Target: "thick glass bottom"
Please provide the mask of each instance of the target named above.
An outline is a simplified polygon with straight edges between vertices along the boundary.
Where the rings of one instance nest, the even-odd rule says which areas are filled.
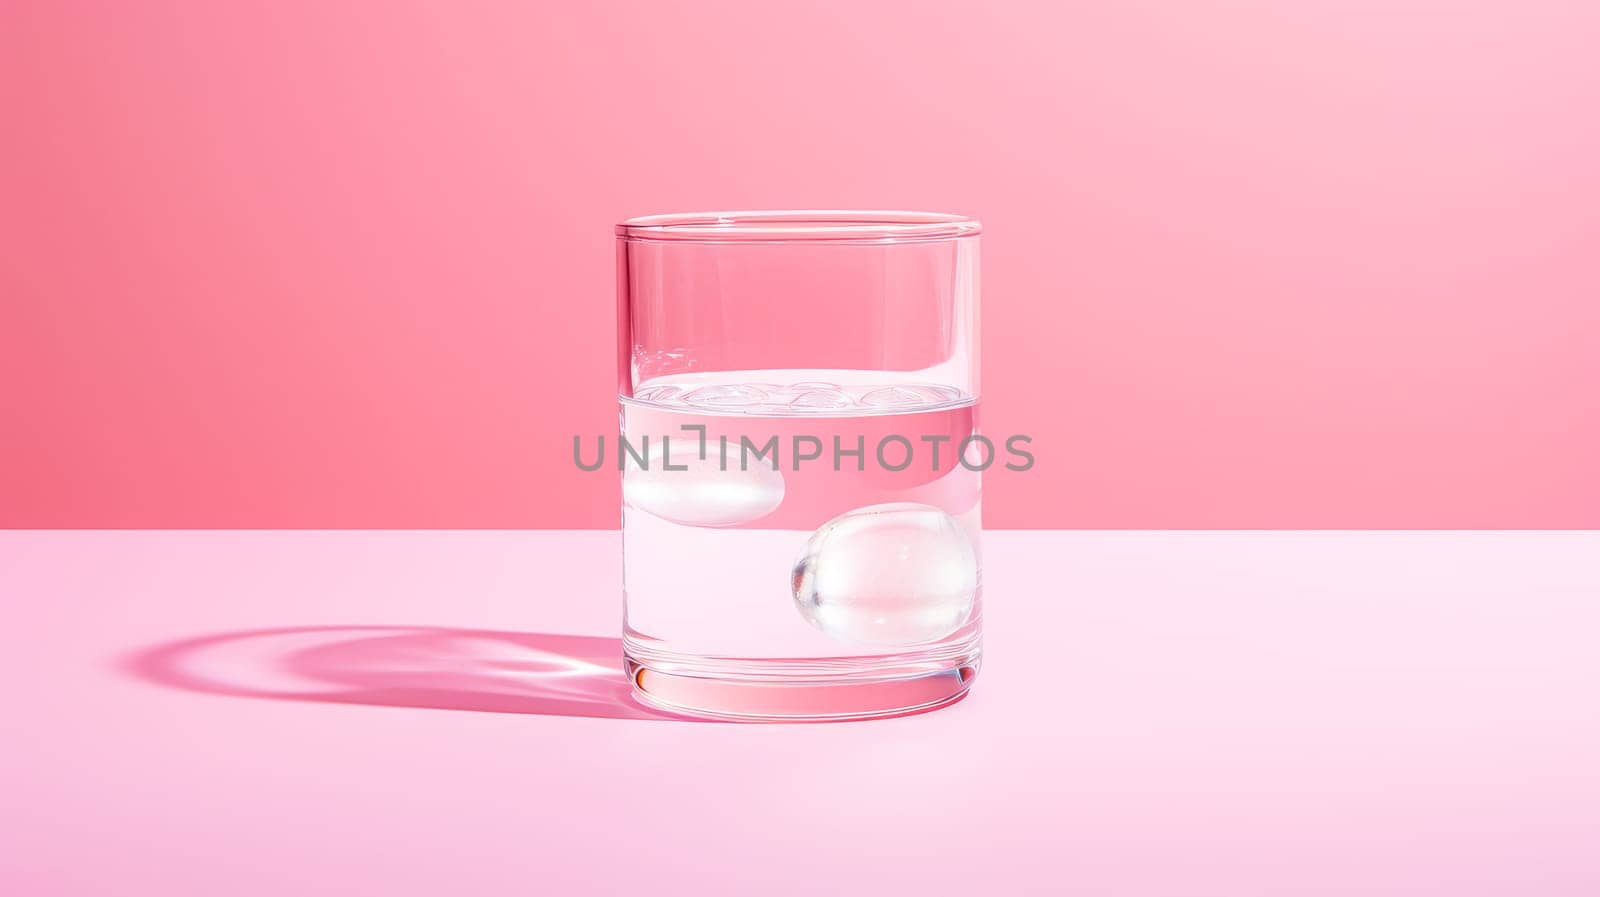
[[[979,669],[979,647],[976,640],[954,651],[951,646],[881,658],[758,659],[685,656],[648,646],[636,639],[624,638],[625,668],[636,696],[642,703],[680,714],[720,719],[755,721],[818,721],[867,719],[923,712],[953,703],[966,695]]]

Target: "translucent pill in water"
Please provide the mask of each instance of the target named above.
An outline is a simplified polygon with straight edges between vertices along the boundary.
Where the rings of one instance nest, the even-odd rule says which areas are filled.
[[[815,531],[793,569],[791,585],[798,610],[813,626],[830,636],[846,641],[883,645],[909,645],[945,637],[966,622],[973,609],[978,581],[977,555],[962,523],[936,507],[913,503],[891,503],[858,508],[834,518]]]
[[[762,518],[778,508],[786,494],[783,474],[764,463],[751,463],[748,470],[741,470],[738,452],[731,452],[724,471],[718,447],[710,445],[705,460],[699,458],[698,441],[692,437],[684,439],[673,438],[665,444],[652,439],[646,466],[642,469],[630,459],[623,474],[623,496],[625,504],[679,524],[713,527],[732,526]]]

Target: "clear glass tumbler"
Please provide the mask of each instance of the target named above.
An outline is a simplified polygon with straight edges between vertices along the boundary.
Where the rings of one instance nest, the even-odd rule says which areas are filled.
[[[682,214],[631,219],[617,226],[620,440],[610,461],[622,471],[625,590],[624,658],[637,695],[646,702],[701,715],[765,719],[878,717],[939,706],[962,697],[978,670],[981,626],[980,471],[994,461],[995,445],[977,432],[979,350],[978,221],[944,213],[824,211]]]

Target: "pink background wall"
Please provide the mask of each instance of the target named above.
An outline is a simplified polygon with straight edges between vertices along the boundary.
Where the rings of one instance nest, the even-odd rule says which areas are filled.
[[[988,481],[987,522],[996,527],[1600,527],[1600,10],[1589,2],[751,3],[5,3],[0,22],[0,526],[607,527],[616,524],[615,476],[571,467],[570,435],[613,431],[613,221],[628,215],[704,208],[907,207],[965,212],[984,218],[986,429],[1034,434],[1038,467]]]

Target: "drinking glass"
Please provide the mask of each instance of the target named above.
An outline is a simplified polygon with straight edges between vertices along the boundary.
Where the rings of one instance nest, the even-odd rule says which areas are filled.
[[[617,226],[620,437],[609,460],[622,475],[626,670],[641,701],[698,716],[765,719],[841,719],[889,715],[936,707],[962,697],[979,667],[981,618],[980,471],[994,461],[995,446],[978,432],[979,370],[978,221],[957,215],[913,212],[786,211],[677,214],[630,219]]]

